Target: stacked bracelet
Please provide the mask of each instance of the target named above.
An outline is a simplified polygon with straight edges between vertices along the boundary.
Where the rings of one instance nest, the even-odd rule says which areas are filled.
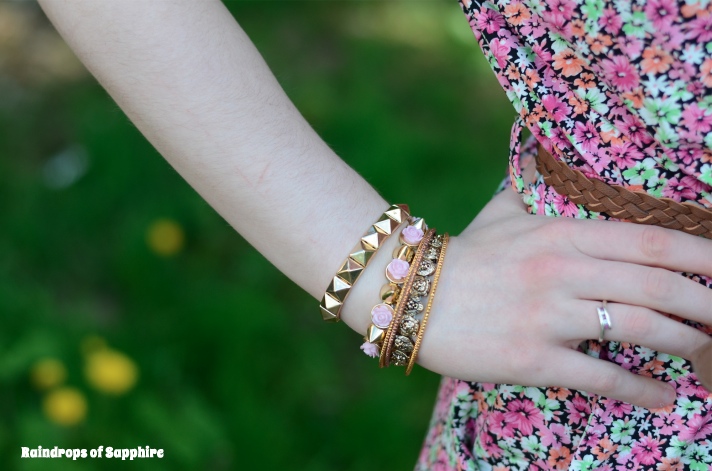
[[[407,205],[399,204],[390,206],[375,223],[371,226],[351,252],[330,283],[320,304],[320,308],[323,319],[328,322],[338,322],[343,304],[354,284],[374,254],[386,239],[405,221],[409,218],[409,209]]]
[[[414,315],[424,309],[420,301],[420,295],[425,296],[429,287],[429,280],[422,280],[422,274],[427,274],[422,264],[426,262],[425,253],[435,235],[435,229],[429,229],[423,237],[412,260],[407,279],[404,283],[397,302],[394,317],[384,337],[379,360],[380,367],[387,367],[392,363],[398,366],[406,366],[409,354],[414,344],[409,339],[419,328],[415,319]],[[401,335],[401,329],[404,325],[407,332],[411,332],[410,336]],[[417,278],[418,285],[415,284]]]
[[[420,324],[420,328],[418,329],[416,341],[411,354],[407,365],[405,374],[409,375],[415,363],[422,340],[435,295],[449,239],[449,234],[446,232],[440,241],[441,246],[437,260],[437,263],[433,277],[431,288],[428,298],[428,302]],[[411,333],[410,329],[405,331],[401,325],[401,335],[406,335]],[[437,243],[438,239],[434,239],[430,246],[433,247],[433,243]]]
[[[373,307],[371,311],[372,324],[368,328],[364,344],[360,347],[366,354],[372,357],[380,356],[384,338],[387,330],[394,318],[396,306],[401,292],[401,288],[408,275],[418,247],[422,240],[427,226],[423,219],[413,219],[411,224],[404,228],[400,235],[401,245],[394,250],[393,259],[386,268],[385,274],[388,282],[381,287],[380,294],[381,302]]]
[[[370,356],[379,356],[380,367],[386,367],[391,364],[406,367],[405,375],[409,375],[415,363],[430,313],[442,267],[450,234],[436,235],[435,229],[429,229],[421,238],[422,230],[418,236],[420,241],[414,254],[415,240],[409,245],[405,243],[394,251],[394,259],[389,266],[386,275],[390,282],[381,289],[381,297],[384,302],[375,306],[372,311],[373,324],[369,326],[365,341],[361,348]],[[403,279],[403,272],[394,280],[394,271],[389,269],[400,264],[398,260],[410,260],[407,275]],[[401,235],[401,242],[404,242],[404,234],[413,226],[408,226]],[[428,297],[427,307],[423,308],[423,297]],[[409,252],[405,247],[410,247],[411,255],[403,255]],[[415,318],[423,311],[422,319]]]

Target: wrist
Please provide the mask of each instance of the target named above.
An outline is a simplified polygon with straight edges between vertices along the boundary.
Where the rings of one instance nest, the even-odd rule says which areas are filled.
[[[352,287],[348,297],[345,301],[341,313],[341,319],[352,329],[363,336],[371,322],[371,310],[375,304],[380,303],[380,289],[387,281],[385,274],[386,268],[392,259],[394,250],[400,245],[399,238],[400,232],[407,226],[408,222],[403,222],[383,243],[357,281]]]
[[[456,298],[464,293],[458,283],[457,275],[453,269],[454,261],[463,256],[460,252],[463,239],[450,235],[437,286],[437,290],[433,293],[434,297],[427,326],[422,338],[420,348],[416,360],[417,364],[431,371],[438,371],[437,358],[443,358],[444,349],[448,349],[448,343],[442,339],[453,338],[452,325],[452,316],[450,311],[462,301]]]

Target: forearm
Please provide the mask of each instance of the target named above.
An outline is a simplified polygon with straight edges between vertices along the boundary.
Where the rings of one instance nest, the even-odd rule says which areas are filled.
[[[222,4],[218,0],[154,2],[96,2],[92,0],[40,0],[41,5],[68,44],[150,142],[209,204],[281,271],[316,298],[320,299],[331,277],[368,226],[375,221],[389,204],[320,139],[287,97],[254,46]]]

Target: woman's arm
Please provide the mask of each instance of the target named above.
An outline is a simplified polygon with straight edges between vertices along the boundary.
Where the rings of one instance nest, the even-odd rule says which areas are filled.
[[[388,206],[378,193],[333,153],[294,108],[245,34],[218,0],[181,0],[141,2],[96,2],[92,0],[41,0],[42,6],[70,46],[154,146],[203,197],[274,265],[317,299],[360,236]],[[614,325],[606,340],[627,341],[693,360],[710,340],[706,334],[660,314],[668,313],[712,325],[712,291],[670,270],[712,275],[712,242],[673,230],[619,222],[531,216],[526,210],[519,195],[509,190],[497,194],[463,233],[451,240],[418,362],[434,372],[467,380],[497,383],[569,387],[652,408],[673,402],[675,391],[667,385],[576,351],[581,341],[598,337],[600,325],[595,310],[606,298]],[[382,269],[366,269],[345,303],[342,317],[352,328],[364,333],[386,263],[398,239],[391,236],[370,263]]]
[[[368,226],[389,206],[356,172],[345,164],[318,136],[287,97],[255,47],[219,0],[173,0],[166,2],[96,2],[92,0],[42,0],[41,6],[76,54],[141,131],[178,172],[256,249],[315,298],[320,298],[339,264]]]
[[[276,267],[315,298],[320,299],[339,265],[369,227],[389,205],[377,192],[327,146],[295,108],[248,37],[219,0],[181,0],[141,2],[96,2],[92,0],[42,0],[40,5],[79,58],[162,155],[217,212]],[[344,307],[342,319],[363,333],[368,324],[368,293],[378,292],[381,272],[372,276],[366,270]],[[394,237],[375,255],[388,258],[391,246],[398,244]],[[350,323],[351,311],[361,312],[356,325]],[[385,260],[373,259],[372,263],[385,265]],[[355,305],[362,298],[367,305]],[[315,303],[314,315],[319,316]]]

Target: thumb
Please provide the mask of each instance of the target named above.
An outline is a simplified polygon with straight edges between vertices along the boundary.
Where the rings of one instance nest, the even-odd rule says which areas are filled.
[[[510,186],[494,196],[490,202],[486,205],[471,224],[472,228],[479,227],[490,224],[494,221],[506,216],[528,214],[527,206],[523,201],[521,196],[514,188]],[[531,158],[522,170],[522,175],[525,186],[535,180],[536,174],[536,163],[534,158]]]
[[[494,196],[476,216],[463,232],[466,232],[480,228],[510,217],[528,214],[527,206],[523,201],[521,196],[513,187],[507,187]]]

